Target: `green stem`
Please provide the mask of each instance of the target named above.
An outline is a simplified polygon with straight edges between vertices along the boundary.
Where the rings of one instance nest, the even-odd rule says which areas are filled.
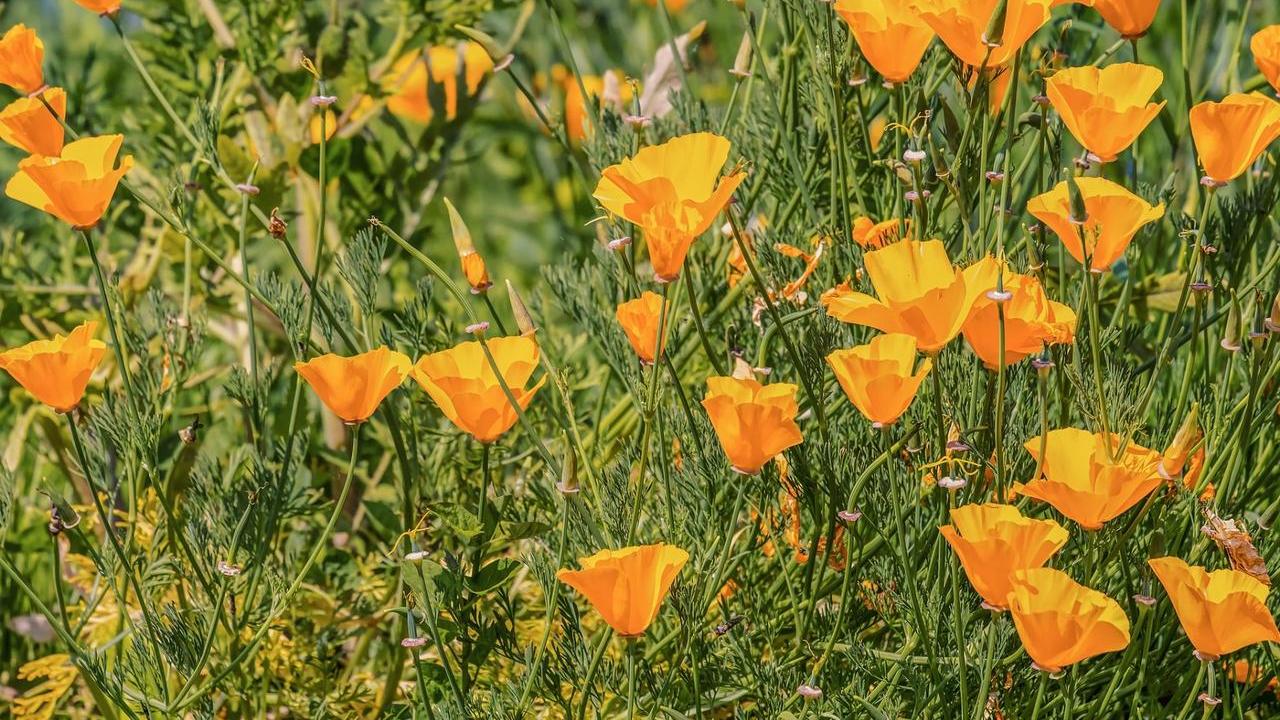
[[[103,304],[103,310],[112,340],[114,353],[118,363],[127,394],[132,397],[133,393],[132,380],[125,353],[125,347],[121,340],[112,303],[110,299],[110,291],[100,262],[92,235],[92,229],[86,228],[80,231],[95,271]]]

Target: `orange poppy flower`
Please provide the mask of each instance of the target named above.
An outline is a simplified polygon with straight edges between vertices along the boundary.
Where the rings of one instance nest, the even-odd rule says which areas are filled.
[[[899,239],[905,234],[902,221],[897,218],[876,222],[867,216],[861,216],[855,219],[852,230],[853,239],[861,247],[865,249],[879,249]],[[908,220],[905,226],[909,233],[910,223]]]
[[[1155,67],[1133,63],[1120,63],[1101,68],[1090,65],[1059,71],[1046,81],[1046,94],[1068,129],[1082,146],[1105,162],[1112,161],[1129,146],[1166,105],[1148,102],[1163,82],[1163,72]]]
[[[403,56],[387,71],[382,84],[388,95],[386,103],[388,109],[393,115],[422,124],[428,124],[441,113],[449,121],[457,117],[460,98],[466,98],[477,93],[483,80],[494,68],[493,62],[482,46],[475,42],[469,41],[458,45],[441,45],[414,51]],[[465,90],[459,87],[459,75],[464,80]]]
[[[624,638],[640,637],[652,623],[674,580],[689,559],[689,554],[678,546],[659,544],[627,547],[616,550],[603,550],[589,557],[579,559],[580,570],[559,569],[556,578],[583,594],[611,628]]]
[[[1208,177],[1218,183],[1227,183],[1244,173],[1248,168],[1280,134],[1280,104],[1260,93],[1230,94],[1220,102],[1205,101],[1195,105],[1190,112],[1190,126],[1199,161]]]
[[[1004,325],[1004,365],[1011,365],[1042,351],[1045,345],[1073,343],[1077,319],[1075,312],[1068,306],[1048,299],[1038,279],[1033,276],[1006,272],[1003,278],[1004,289],[1011,297],[1003,303]],[[967,343],[989,369],[999,368],[1000,362],[1000,304],[982,294],[975,300],[972,311],[962,330]]]
[[[1047,436],[1044,459],[1039,458],[1041,437],[1029,439],[1024,445],[1028,452],[1042,464],[1043,476],[1025,484],[1014,483],[1015,493],[1047,502],[1064,515],[1088,530],[1094,530],[1123,513],[1151,493],[1163,481],[1157,472],[1162,454],[1131,442],[1114,462],[1108,459],[1104,436],[1079,429],[1069,428],[1051,431]],[[1111,441],[1113,449],[1119,446],[1119,437],[1112,434]]]
[[[737,187],[745,178],[745,173],[737,172],[721,178],[720,173],[728,157],[731,145],[727,139],[710,133],[694,133],[675,138],[663,144],[643,148],[632,157],[605,169],[593,195],[609,213],[622,217],[643,230],[655,276],[659,281],[668,282],[678,277],[685,258],[694,240],[705,231],[724,208]]]
[[[445,197],[444,202],[449,216],[452,236],[464,275],[471,289],[472,294],[482,294],[494,285],[488,274],[484,260],[475,248],[470,231],[452,203]]]
[[[833,8],[850,28],[859,48],[866,59],[887,81],[897,84],[905,82],[915,71],[934,36],[934,31],[914,12],[898,0],[837,0]]]
[[[11,103],[0,112],[0,139],[32,155],[59,156],[63,149],[64,129],[61,123],[38,98],[21,98]],[[44,92],[44,98],[59,116],[65,119],[66,111],[66,94],[62,88],[52,88]]]
[[[79,404],[92,374],[106,352],[107,345],[93,337],[98,323],[90,321],[75,328],[67,336],[57,335],[51,340],[40,340],[0,353],[0,368],[8,372],[15,380],[38,400],[60,413],[69,412]]]
[[[101,15],[105,14],[108,15],[113,14],[119,11],[122,4],[120,0],[74,0],[77,4],[86,9]]]
[[[453,424],[483,444],[494,442],[512,427],[518,419],[478,341],[467,341],[446,350],[423,356],[413,368],[413,376]],[[546,379],[545,375],[528,391],[524,387],[539,364],[539,346],[531,336],[497,337],[487,342],[501,375],[522,409],[526,409]]]
[[[6,185],[5,192],[10,198],[47,212],[79,229],[95,226],[107,208],[122,177],[133,167],[133,157],[127,154],[116,167],[116,158],[124,139],[122,134],[81,138],[64,146],[60,156],[31,156],[19,162],[18,171]]]
[[[1164,452],[1158,469],[1162,476],[1169,479],[1182,475],[1187,462],[1194,450],[1200,443],[1204,436],[1198,420],[1198,403],[1193,403],[1192,407],[1180,426],[1170,444]]]
[[[1013,59],[1019,49],[1049,20],[1052,0],[1007,0],[1002,38],[984,38],[991,20],[1002,0],[909,0],[908,4],[937,34],[950,51],[963,62],[974,67],[993,67],[1005,65]]]
[[[690,0],[665,0],[664,4],[668,11],[673,12],[678,12],[684,9],[688,4]],[[658,0],[645,0],[650,7],[656,8]]]
[[[1082,231],[1089,250],[1091,269],[1095,272],[1106,272],[1122,256],[1138,231],[1146,225],[1163,217],[1165,207],[1163,203],[1153,206],[1120,185],[1101,177],[1080,177],[1076,181],[1084,201],[1087,218],[1081,227],[1071,221],[1071,202],[1067,180],[1061,182],[1048,192],[1032,198],[1027,204],[1026,210],[1056,233],[1071,256],[1083,264],[1085,260],[1079,237]]]
[[[23,94],[33,94],[44,86],[43,67],[44,46],[36,31],[20,23],[11,27],[0,39],[0,84],[8,85]]]
[[[752,378],[708,377],[708,392],[702,403],[707,412],[720,443],[734,470],[749,475],[758,473],[764,465],[784,450],[801,443],[804,439],[795,420],[798,410],[796,385],[784,383],[763,385]]]
[[[1161,0],[1093,0],[1092,5],[1109,25],[1120,33],[1124,38],[1129,39],[1140,37],[1146,33],[1153,21]]]
[[[616,309],[616,319],[623,329],[631,345],[643,364],[650,365],[655,361],[660,318],[662,311],[663,300],[661,295],[650,291],[644,291],[640,297],[620,304]],[[665,349],[666,337],[662,344]]]
[[[1130,624],[1119,604],[1103,593],[1081,585],[1059,570],[1044,567],[1015,571],[1011,582],[1012,591],[1008,597],[1009,607],[1017,632],[1028,654],[1039,669],[1048,672],[1060,672],[1063,668],[1094,656],[1124,649],[1130,642]]]
[[[1055,521],[1026,518],[1012,505],[988,503],[965,505],[949,510],[953,525],[940,526],[940,532],[956,554],[971,584],[989,607],[1005,610],[1012,588],[1011,581],[1014,571],[1041,567],[1067,542],[1068,532]]]
[[[916,340],[912,335],[891,333],[874,337],[868,344],[832,352],[826,358],[845,394],[864,416],[878,427],[894,423],[907,409],[913,401],[920,385],[932,368],[932,360],[926,357],[916,370]]]
[[[937,353],[958,334],[979,294],[994,286],[997,267],[994,260],[989,258],[962,270],[952,266],[943,243],[938,240],[918,241],[908,239],[865,254],[864,264],[878,298],[850,290],[846,284],[822,294],[821,302],[830,316],[844,322],[873,327],[887,333],[904,333],[914,336],[921,351],[931,354]]]
[[[1203,567],[1189,565],[1180,558],[1170,556],[1150,559],[1148,563],[1167,592],[1182,626],[1195,649],[1205,659],[1214,659],[1262,641],[1280,642],[1280,632],[1266,603],[1268,587],[1247,573],[1236,570],[1223,569],[1209,572]]]
[[[331,412],[348,424],[359,424],[372,416],[383,399],[403,381],[411,370],[411,361],[407,356],[383,346],[371,351],[350,357],[328,354],[322,355],[305,362],[295,362],[294,368]]]
[[[1269,83],[1276,91],[1280,93],[1280,24],[1266,27],[1255,33],[1251,38],[1250,47],[1257,67]]]
[[[587,120],[587,112],[594,112],[594,108],[584,99],[581,87],[585,87],[589,97],[622,113],[633,98],[633,85],[624,81],[624,74],[619,71],[608,70],[602,76],[592,75],[584,75],[580,86],[578,80],[571,74],[565,73],[559,82],[563,90],[564,104],[564,121],[567,134],[571,143],[575,145],[581,144],[592,129],[592,123]]]

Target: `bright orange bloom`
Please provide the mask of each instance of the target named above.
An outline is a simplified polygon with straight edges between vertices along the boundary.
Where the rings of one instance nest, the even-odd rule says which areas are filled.
[[[1043,476],[1026,484],[1015,483],[1014,492],[1046,502],[1087,530],[1096,530],[1126,511],[1153,491],[1163,481],[1157,472],[1162,454],[1130,442],[1121,456],[1114,461],[1108,460],[1104,436],[1079,429],[1067,428],[1052,431],[1048,434],[1042,466]],[[1023,444],[1028,452],[1039,461],[1041,438],[1036,436]],[[1112,434],[1111,443],[1113,450],[1118,448],[1120,437]]]
[[[1011,580],[1015,571],[1042,567],[1066,542],[1069,533],[1055,521],[1026,518],[1012,505],[988,503],[965,505],[949,510],[953,525],[942,526],[938,529],[956,554],[971,584],[988,606],[1005,610],[1012,589]]]
[[[1265,641],[1280,642],[1280,632],[1266,603],[1268,587],[1247,573],[1236,570],[1224,569],[1208,572],[1202,567],[1189,565],[1179,557],[1151,558],[1148,563],[1167,592],[1182,626],[1195,649],[1206,659],[1214,659],[1256,643]]]
[[[905,82],[915,71],[934,36],[934,32],[918,15],[899,0],[837,0],[833,8],[849,26],[863,56],[888,81],[896,84]]]
[[[1012,60],[1020,48],[1049,20],[1052,0],[1008,0],[1003,25],[1003,35],[999,38],[984,38],[993,15],[1001,4],[1001,0],[908,0],[908,4],[938,35],[951,52],[963,62],[974,67],[994,67],[1004,65]]]
[[[113,14],[119,11],[121,7],[121,0],[74,0],[77,4],[86,9],[99,14]]]
[[[92,338],[98,323],[90,321],[82,324],[71,331],[67,336],[57,335],[52,339],[35,341],[23,346],[0,353],[0,368],[8,372],[15,380],[38,400],[60,413],[69,412],[79,404],[92,374],[104,355],[107,347],[102,341]]]
[[[1035,276],[1006,272],[1003,278],[1004,290],[1012,296],[1003,304],[1004,324],[1004,365],[1011,365],[1042,351],[1045,345],[1073,343],[1077,318],[1075,312],[1068,306],[1049,299]],[[1000,366],[1000,305],[984,294],[978,297],[968,319],[963,326],[964,337],[975,353],[990,370]]]
[[[349,425],[366,421],[377,409],[382,400],[404,380],[411,368],[411,361],[407,356],[383,346],[371,351],[350,357],[328,354],[322,355],[305,362],[295,362],[294,368],[331,412]]]
[[[1125,38],[1130,39],[1140,37],[1146,33],[1153,21],[1161,0],[1093,0],[1092,5],[1109,25],[1116,30]]]
[[[483,443],[494,442],[512,427],[518,419],[478,341],[467,341],[446,350],[423,356],[413,368],[413,376],[446,416],[459,428]],[[526,409],[545,380],[545,376],[527,391],[524,387],[539,364],[539,346],[531,336],[497,337],[486,342],[503,379],[522,409]]]
[[[19,162],[18,171],[6,185],[5,192],[10,198],[47,212],[77,228],[88,228],[96,225],[107,208],[122,177],[133,167],[133,157],[127,154],[116,167],[116,158],[124,139],[122,134],[81,138],[64,146],[61,155],[56,157],[33,155]]]
[[[1082,146],[1105,162],[1112,161],[1129,146],[1166,105],[1148,102],[1163,82],[1163,72],[1155,67],[1132,63],[1120,63],[1101,68],[1090,65],[1059,71],[1046,81],[1046,94],[1061,117],[1064,124]]]
[[[0,139],[32,155],[59,156],[63,150],[64,132],[62,124],[38,98],[21,98],[11,103],[0,112]],[[44,97],[59,117],[66,117],[66,94],[62,88],[52,88],[44,92]]]
[[[1266,27],[1255,33],[1251,39],[1250,46],[1256,66],[1274,89],[1280,93],[1280,24]]]
[[[891,333],[874,337],[868,344],[832,352],[826,358],[845,394],[864,416],[877,426],[891,425],[905,412],[914,399],[920,385],[932,368],[932,360],[926,357],[916,370],[916,340],[912,335]]]
[[[624,218],[643,229],[651,263],[658,281],[668,282],[678,277],[685,258],[694,240],[705,231],[724,208],[737,187],[745,178],[745,173],[737,172],[721,178],[720,174],[730,152],[730,141],[710,133],[694,133],[674,138],[663,144],[643,148],[632,157],[605,169],[593,196],[610,213]]]
[[[1063,572],[1049,567],[1015,571],[1008,601],[1015,627],[1026,651],[1038,668],[1047,672],[1058,672],[1067,666],[1098,655],[1123,649],[1128,646],[1130,638],[1130,624],[1119,604],[1105,594],[1077,583]]]
[[[1188,460],[1205,435],[1198,421],[1198,403],[1194,403],[1183,421],[1170,444],[1163,453],[1159,468],[1160,473],[1167,479],[1171,479],[1182,474]]]
[[[592,127],[592,123],[587,120],[587,113],[595,111],[584,99],[581,88],[585,87],[589,97],[596,98],[600,103],[611,105],[616,109],[621,110],[631,101],[633,93],[632,85],[623,81],[623,73],[609,69],[603,76],[588,75],[582,76],[582,85],[569,73],[561,80],[564,96],[564,121],[570,142],[578,145],[586,138]]]
[[[958,334],[979,294],[994,286],[997,267],[994,260],[981,261],[963,270],[952,266],[943,243],[939,240],[919,241],[907,239],[864,255],[866,270],[879,299],[853,290],[843,285],[822,294],[821,302],[830,316],[847,323],[873,327],[887,333],[905,333],[915,337],[920,350],[930,354],[937,353]]]
[[[620,304],[616,309],[616,319],[623,329],[633,349],[645,365],[654,364],[658,343],[657,339],[663,302],[662,295],[646,290],[640,297]],[[662,344],[665,349],[666,337]]]
[[[1209,101],[1198,103],[1190,110],[1190,126],[1199,161],[1208,177],[1219,183],[1229,182],[1245,172],[1280,134],[1280,104],[1260,93],[1233,94],[1216,103]]]
[[[1105,272],[1122,256],[1138,231],[1146,225],[1163,217],[1165,207],[1163,203],[1153,206],[1120,185],[1101,177],[1079,177],[1076,181],[1085,205],[1087,217],[1083,225],[1072,223],[1070,194],[1067,181],[1061,182],[1051,190],[1033,198],[1027,203],[1026,210],[1056,233],[1071,256],[1083,264],[1085,259],[1080,240],[1082,232],[1089,251],[1091,269],[1095,272]]]
[[[764,385],[753,379],[718,376],[707,378],[708,392],[702,403],[707,412],[720,443],[734,470],[740,473],[751,475],[759,472],[763,466],[784,450],[801,443],[804,439],[795,420],[798,410],[796,385],[784,383]]]
[[[865,249],[879,249],[899,239],[905,234],[902,230],[903,224],[901,220],[897,218],[876,222],[867,216],[861,216],[855,219],[853,226],[853,239],[861,247]],[[910,224],[909,220],[905,226],[909,232]]]
[[[483,258],[475,248],[470,232],[462,218],[448,198],[444,198],[444,203],[449,214],[452,236],[464,275],[471,289],[472,294],[480,294],[485,292],[494,284],[489,276]]]
[[[625,639],[642,636],[652,623],[674,580],[689,559],[689,554],[678,546],[660,544],[627,547],[616,550],[603,550],[589,557],[579,559],[580,570],[559,569],[556,578],[583,594],[611,628]]]
[[[24,95],[34,93],[44,86],[43,67],[44,45],[34,30],[22,24],[15,24],[0,39],[0,84],[8,85]]]
[[[664,4],[668,11],[673,12],[678,12],[684,9],[688,4],[690,0],[665,0]],[[657,0],[645,0],[648,5],[655,8],[657,7]]]
[[[441,45],[415,51],[401,57],[384,76],[383,88],[389,95],[386,102],[387,108],[393,115],[426,125],[439,115],[450,120],[457,118],[459,99],[474,95],[487,75],[493,71],[494,65],[488,54],[480,44],[470,41],[459,45]],[[459,75],[464,81],[466,89],[459,89]]]

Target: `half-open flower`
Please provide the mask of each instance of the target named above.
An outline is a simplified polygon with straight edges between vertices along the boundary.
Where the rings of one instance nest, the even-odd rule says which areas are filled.
[[[988,606],[998,609],[1006,609],[1012,586],[1012,577],[1015,571],[1042,567],[1066,542],[1069,533],[1055,521],[1026,518],[1012,505],[987,503],[964,505],[950,510],[952,525],[942,526],[938,529],[956,554],[971,584]]]
[[[887,81],[897,84],[905,82],[917,68],[934,35],[933,30],[912,10],[899,0],[837,0],[833,8],[849,26],[863,56]]]
[[[1230,94],[1220,102],[1205,101],[1195,105],[1190,112],[1190,126],[1199,161],[1209,179],[1223,185],[1245,172],[1280,134],[1280,104],[1260,93]]]
[[[986,294],[979,296],[968,319],[963,326],[964,337],[975,353],[990,370],[1000,367],[1001,309],[1004,316],[1004,365],[1011,365],[1043,350],[1046,345],[1073,343],[1077,317],[1071,308],[1048,298],[1038,279],[1033,276],[1007,272],[1003,278],[1004,291],[1008,294],[1008,300],[1002,302]]]
[[[452,236],[464,275],[473,294],[485,293],[494,284],[490,278],[483,258],[475,248],[469,229],[452,203],[445,197],[444,202],[449,216]]]
[[[646,290],[640,297],[620,304],[616,309],[616,319],[624,331],[632,348],[643,363],[647,365],[653,364],[658,354],[658,336],[663,303],[662,295]],[[662,345],[665,349],[666,331],[662,329],[664,335]]]
[[[1067,128],[1082,146],[1105,162],[1110,162],[1133,143],[1136,138],[1159,113],[1166,103],[1150,103],[1151,96],[1159,89],[1163,79],[1163,72],[1155,67],[1133,63],[1120,63],[1101,68],[1090,65],[1059,71],[1046,81],[1046,94]]]
[[[908,4],[936,33],[949,50],[963,62],[974,67],[991,67],[1002,66],[1012,60],[1018,51],[1050,18],[1052,0],[978,0],[908,0]],[[997,31],[1003,30],[999,37],[986,37],[988,30],[993,26],[992,19],[1000,7],[1005,7],[1003,21],[994,24]]]
[[[367,420],[377,409],[382,400],[404,380],[411,368],[411,361],[407,356],[383,346],[371,351],[350,357],[328,354],[316,357],[306,362],[296,362],[294,366],[296,371],[310,386],[327,408],[346,423],[355,424]]]
[[[10,198],[47,212],[77,228],[89,228],[96,225],[107,208],[122,177],[133,167],[133,157],[127,154],[116,166],[117,156],[124,139],[122,134],[81,138],[64,146],[59,156],[33,155],[19,162],[18,171],[6,185],[5,192]]]
[[[866,216],[860,216],[854,220],[852,235],[855,242],[864,249],[876,250],[896,241],[905,234],[902,230],[904,223],[898,217],[878,222]],[[904,226],[909,230],[911,222],[907,221]]]
[[[1105,22],[1127,39],[1139,38],[1146,33],[1153,21],[1161,0],[1093,0],[1091,4],[1103,18]]]
[[[1251,51],[1256,65],[1273,89],[1280,93],[1280,24],[1276,24],[1261,29],[1252,36],[1250,43]]]
[[[1059,672],[1068,666],[1094,656],[1123,649],[1128,646],[1130,638],[1130,624],[1121,607],[1107,595],[1078,583],[1061,571],[1044,567],[1015,571],[1012,580],[1012,591],[1008,597],[1009,607],[1018,634],[1028,654],[1039,669],[1046,672]]]
[[[1072,257],[1083,264],[1086,257],[1081,242],[1082,234],[1088,251],[1090,267],[1094,272],[1105,272],[1123,255],[1137,233],[1146,225],[1162,218],[1165,208],[1163,203],[1153,206],[1118,184],[1100,177],[1081,177],[1076,180],[1088,215],[1083,224],[1076,224],[1072,218],[1070,193],[1067,181],[1060,182],[1052,190],[1031,199],[1027,204],[1027,211],[1054,231]]]
[[[0,84],[8,85],[24,95],[34,93],[44,86],[43,69],[44,46],[36,31],[20,23],[11,27],[0,39]]]
[[[674,580],[689,559],[689,554],[678,546],[659,544],[627,547],[616,550],[603,550],[591,556],[579,559],[580,570],[559,569],[556,577],[585,596],[610,627],[622,637],[631,638],[643,635],[655,618]]]
[[[802,442],[803,438],[795,419],[798,409],[796,385],[784,383],[764,385],[753,379],[717,376],[708,378],[708,392],[702,403],[707,412],[720,443],[734,470],[743,474],[756,474],[767,463],[783,451]]]
[[[67,336],[57,335],[52,339],[34,341],[23,346],[0,353],[0,369],[4,369],[24,388],[38,400],[60,413],[69,412],[79,404],[92,374],[106,352],[106,344],[93,337],[97,323],[86,322],[72,330]]]
[[[100,15],[109,15],[117,13],[120,9],[122,4],[120,0],[73,0],[79,5],[84,8]]]
[[[496,440],[514,425],[518,418],[488,360],[479,341],[467,341],[446,350],[426,355],[419,359],[413,369],[413,376],[451,422],[483,444]],[[539,346],[531,336],[497,337],[486,342],[502,377],[523,411],[546,380],[545,376],[529,389],[524,389],[539,363]]]
[[[62,88],[52,88],[44,92],[44,99],[48,102],[49,108],[38,98],[21,98],[11,103],[0,112],[0,140],[16,147],[31,155],[59,156],[62,152],[64,140],[64,129],[58,118],[66,115],[66,94]],[[58,117],[49,112],[50,106],[57,113]]]
[[[477,93],[485,77],[493,71],[494,65],[488,53],[476,42],[469,41],[458,45],[440,45],[412,52],[399,58],[384,76],[383,88],[388,94],[386,106],[393,115],[426,125],[439,116],[451,120],[458,116],[460,101]]]
[[[914,336],[898,333],[876,336],[868,344],[832,352],[826,358],[845,394],[864,416],[878,427],[894,423],[907,409],[914,399],[920,385],[932,367],[932,360],[926,357],[916,369],[916,341]]]
[[[1224,569],[1209,572],[1203,567],[1189,565],[1180,558],[1170,556],[1150,559],[1148,563],[1167,592],[1182,626],[1192,644],[1203,659],[1214,659],[1259,642],[1280,642],[1280,632],[1266,603],[1268,587],[1247,573],[1236,570]]]

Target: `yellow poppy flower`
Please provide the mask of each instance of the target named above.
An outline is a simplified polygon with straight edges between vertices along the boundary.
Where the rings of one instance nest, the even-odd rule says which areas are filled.
[[[127,154],[116,167],[116,158],[124,139],[122,135],[106,135],[79,139],[64,146],[60,156],[31,156],[19,162],[17,172],[6,185],[5,192],[8,197],[49,213],[79,229],[89,228],[97,224],[110,203],[120,179],[133,167],[133,157]]]
[[[643,364],[650,365],[655,362],[660,317],[662,312],[663,299],[659,294],[646,290],[640,297],[623,303],[617,306],[615,314],[617,321],[624,331],[631,346]],[[664,349],[666,337],[662,340]]]
[[[93,337],[97,322],[86,322],[75,328],[66,336],[58,335],[48,340],[40,340],[0,353],[0,368],[6,371],[35,398],[60,413],[69,412],[79,404],[93,372],[106,352],[107,345]]]
[[[643,635],[655,618],[674,580],[689,559],[689,554],[677,546],[661,544],[627,547],[616,550],[603,550],[589,557],[579,559],[580,570],[559,569],[557,578],[584,595],[611,628],[624,638],[634,638]]]
[[[1241,571],[1225,569],[1209,572],[1203,567],[1189,565],[1180,558],[1170,556],[1150,559],[1148,563],[1167,592],[1182,626],[1192,644],[1204,659],[1211,660],[1262,641],[1280,642],[1280,632],[1266,603],[1269,588],[1257,579]]]
[[[116,13],[120,10],[122,4],[120,0],[73,0],[80,6],[95,13],[102,15],[108,15]]]
[[[1153,21],[1161,0],[1093,0],[1091,4],[1109,25],[1121,34],[1124,38],[1131,39],[1140,37],[1146,33]]]
[[[866,216],[860,216],[854,220],[852,238],[861,247],[865,249],[879,249],[899,239],[907,233],[903,231],[904,224],[898,217],[878,222]],[[908,220],[905,224],[906,231],[909,232],[910,223]]]
[[[1121,258],[1137,233],[1146,225],[1162,218],[1165,208],[1163,203],[1153,206],[1118,184],[1100,177],[1080,177],[1076,181],[1085,205],[1087,217],[1083,225],[1077,225],[1072,221],[1070,193],[1067,181],[1060,182],[1052,190],[1031,199],[1026,206],[1028,212],[1054,231],[1073,258],[1083,264],[1085,259],[1080,239],[1081,231],[1089,250],[1091,271],[1104,273]]]
[[[1166,104],[1148,102],[1163,82],[1163,72],[1155,67],[1133,63],[1119,63],[1103,68],[1088,66],[1072,68],[1057,72],[1046,81],[1046,94],[1067,128],[1080,144],[1104,162],[1110,162],[1133,143],[1136,138],[1159,113]]]
[[[477,43],[469,41],[459,45],[441,45],[415,51],[402,56],[387,72],[383,80],[383,88],[388,94],[386,105],[392,115],[427,125],[442,111],[446,119],[456,119],[460,99],[474,95],[487,75],[493,71],[494,65],[487,52]],[[463,77],[465,89],[459,89],[459,74]]]
[[[837,0],[833,8],[850,28],[863,56],[887,81],[897,84],[905,82],[915,71],[934,36],[933,30],[913,11],[898,0]]]
[[[755,380],[716,376],[707,379],[708,392],[702,403],[707,412],[720,443],[734,470],[749,475],[758,473],[763,466],[783,451],[802,442],[803,438],[795,419],[798,409],[796,385],[783,383],[764,385]]]
[[[1068,532],[1055,521],[1026,518],[1012,505],[988,503],[964,505],[950,510],[952,524],[939,527],[940,532],[956,554],[971,584],[989,607],[1005,610],[1012,588],[1012,577],[1015,571],[1042,567],[1067,542]]]
[[[1004,313],[1004,365],[1011,365],[1042,351],[1045,345],[1073,343],[1077,317],[1069,306],[1048,299],[1038,279],[1033,276],[1007,272],[1003,276],[1004,289],[1010,296],[1003,306],[985,295],[978,297],[962,329],[965,339],[987,368],[994,369],[1000,366],[1000,311]]]
[[[1253,35],[1250,42],[1250,47],[1256,66],[1276,92],[1280,92],[1280,24],[1265,27]]]
[[[346,423],[355,424],[367,420],[377,409],[382,400],[404,380],[411,368],[411,361],[407,356],[383,346],[371,351],[350,357],[328,354],[322,355],[305,362],[294,362],[295,371],[304,379],[327,408]]]
[[[1077,583],[1061,571],[1044,567],[1015,571],[1012,580],[1012,591],[1008,597],[1010,611],[1018,634],[1028,654],[1039,669],[1046,672],[1058,672],[1068,666],[1097,655],[1121,650],[1128,646],[1130,638],[1130,624],[1122,609],[1114,600],[1102,593]]]
[[[494,442],[512,427],[518,419],[478,341],[467,341],[446,350],[423,356],[413,368],[413,376],[453,424],[483,444]],[[547,378],[543,377],[527,391],[525,386],[539,364],[539,346],[531,336],[494,337],[486,342],[502,376],[523,411]]]
[[[11,103],[0,112],[0,140],[16,147],[31,155],[60,156],[64,141],[64,128],[60,122],[38,98],[21,98]],[[65,119],[66,111],[66,92],[60,88],[52,88],[44,92],[44,98],[59,116]]]
[[[907,4],[933,29],[950,51],[964,63],[974,67],[993,67],[1005,65],[1013,59],[1017,52],[1049,19],[1052,0],[1007,0],[1002,36],[998,38],[985,38],[991,19],[1003,0],[908,0]]]
[[[1206,101],[1195,105],[1190,112],[1190,126],[1199,161],[1208,178],[1220,184],[1229,182],[1245,172],[1280,134],[1280,104],[1260,93],[1238,94],[1227,95],[1221,102]]]
[[[926,357],[916,369],[916,340],[912,335],[891,333],[874,337],[868,344],[832,352],[826,358],[845,394],[864,416],[878,427],[894,423],[907,409],[915,398],[918,388],[932,368],[932,360]]]
[[[23,94],[35,93],[44,86],[43,69],[44,46],[35,31],[20,23],[11,27],[0,39],[0,84],[8,85]]]

